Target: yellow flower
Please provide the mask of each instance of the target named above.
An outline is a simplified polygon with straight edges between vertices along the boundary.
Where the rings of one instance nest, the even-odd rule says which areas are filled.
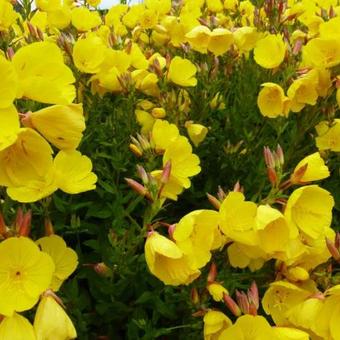
[[[63,239],[59,236],[55,235],[52,235],[41,238],[36,241],[37,245],[41,248],[42,251],[50,255],[55,265],[55,269],[50,287],[53,291],[58,291],[62,283],[73,273],[76,268],[78,264],[78,257],[76,252],[72,249],[68,247]]]
[[[64,5],[59,8],[55,10],[47,12],[47,16],[48,26],[52,28],[56,28],[61,30],[66,28],[66,27],[70,25],[71,21],[71,9],[66,5]]]
[[[136,70],[132,72],[131,73],[132,80],[133,80],[137,89],[148,95],[158,97],[159,95],[159,89],[157,84],[158,82],[158,78],[156,74],[148,71],[144,69],[140,70]]]
[[[221,285],[222,284],[216,283],[210,283],[212,284],[208,284],[207,288],[210,294],[216,302],[222,301],[223,299],[223,295],[225,294],[229,294],[226,288]]]
[[[19,117],[16,109],[14,105],[12,105],[7,108],[0,108],[0,128],[1,126],[0,134],[0,151],[15,143],[20,128]]]
[[[304,65],[312,67],[327,68],[337,66],[340,62],[340,41],[337,39],[316,38],[311,40],[304,46],[303,51],[303,61]]]
[[[223,331],[218,339],[221,340],[241,339],[248,340],[272,340],[274,334],[272,329],[270,325],[266,319],[261,316],[243,315],[237,319],[235,324]]]
[[[223,233],[230,238],[235,241],[250,245],[256,245],[258,240],[254,227],[255,227],[255,219],[257,211],[257,207],[255,203],[246,201],[244,195],[239,192],[230,192],[221,204],[220,211],[221,222],[220,227]]]
[[[155,119],[149,112],[142,110],[136,109],[138,110],[135,110],[136,119],[139,125],[141,125],[141,133],[144,135],[148,135],[150,131],[152,131],[154,123],[155,123]]]
[[[286,47],[284,42],[282,38],[279,34],[275,35],[274,34],[270,34],[265,37],[257,41],[254,51],[254,59],[261,67],[269,69],[275,68],[279,66],[283,62],[285,55],[286,51]]]
[[[218,340],[220,335],[224,330],[232,325],[232,321],[224,314],[221,312],[213,310],[209,310],[205,315],[203,320],[204,322],[204,340]]]
[[[288,316],[289,311],[294,307],[301,303],[315,291],[308,289],[302,288],[294,284],[288,282],[282,281],[277,281],[270,284],[270,286],[265,293],[262,300],[262,306],[265,312],[272,317],[276,325],[281,326],[289,325]]]
[[[235,43],[237,47],[241,53],[246,53],[250,51],[255,47],[260,35],[255,27],[244,26],[244,27],[237,28],[233,33]]]
[[[15,311],[19,312],[27,310],[33,307],[39,299],[40,294],[46,290],[50,285],[54,269],[53,261],[49,255],[40,251],[37,245],[30,239],[23,237],[18,238],[12,237],[0,242],[0,313],[6,316],[12,316]]]
[[[0,0],[0,32],[5,31],[7,31],[10,26],[14,24],[18,16],[18,14],[14,11],[13,7],[8,1],[4,0]]]
[[[310,338],[309,334],[299,329],[292,328],[286,327],[273,327],[273,333],[274,337],[273,338],[277,340],[309,340]]]
[[[62,52],[56,45],[50,42],[37,42],[20,48],[15,54],[12,61],[18,76],[19,84],[19,89],[18,98],[25,97],[44,103],[55,104],[71,104],[75,97],[75,88],[72,84],[75,80],[71,70],[65,65]]]
[[[207,47],[209,51],[213,53],[215,56],[219,56],[223,54],[228,51],[232,44],[234,40],[234,38],[232,32],[227,29],[223,28],[215,28],[210,34],[210,39]]]
[[[77,7],[72,10],[71,18],[72,24],[78,31],[84,32],[88,31],[97,26],[98,26],[102,23],[98,12],[94,11],[91,11],[85,7]]]
[[[288,97],[291,101],[291,110],[294,112],[300,112],[304,108],[305,104],[314,105],[316,104],[318,97],[318,91],[319,79],[317,74],[313,72],[310,72],[305,75],[297,79],[292,83],[288,89],[287,93]]]
[[[78,39],[73,48],[73,60],[75,65],[81,72],[86,73],[92,74],[96,73],[100,71],[100,66],[104,61],[106,54],[107,47],[104,44],[101,39],[95,35],[89,35],[83,39]]]
[[[208,46],[210,41],[210,36],[211,32],[208,27],[202,25],[194,27],[190,32],[188,32],[185,36],[190,44],[191,48],[201,53],[207,53]]]
[[[295,168],[293,173],[291,176],[291,183],[300,183],[314,181],[323,179],[329,177],[330,175],[328,168],[325,164],[324,160],[321,157],[319,151],[308,156],[301,160]]]
[[[283,116],[287,117],[289,112],[290,106],[290,102],[289,98],[285,96],[283,89],[278,85],[274,83],[264,83],[260,86],[263,86],[258,96],[257,103],[260,111],[263,116],[271,118],[275,118],[279,116]]]
[[[208,132],[208,129],[204,126],[200,124],[196,124],[191,121],[187,121],[185,124],[185,126],[186,128],[190,139],[196,147],[204,140]]]
[[[188,258],[189,265],[193,268],[201,268],[209,262],[211,258],[211,252],[213,245],[216,230],[218,229],[219,217],[218,212],[211,210],[196,210],[186,215],[177,223],[173,234],[173,238],[177,245]]]
[[[37,130],[53,145],[60,149],[73,149],[77,148],[83,135],[82,133],[85,129],[85,120],[84,118],[82,104],[71,104],[69,105],[56,105],[45,108],[35,112],[29,113],[28,116],[29,122],[33,128]]]
[[[75,339],[77,336],[76,330],[71,320],[68,316],[64,310],[55,300],[52,296],[43,296],[39,304],[35,315],[34,324],[34,329],[38,340],[42,340],[63,339],[67,340],[71,339]]]
[[[325,230],[330,226],[332,218],[332,209],[334,205],[334,200],[330,193],[327,190],[323,189],[316,185],[308,185],[300,188],[294,191],[290,196],[288,200],[284,215],[290,223],[292,223],[301,231],[313,239],[317,239],[320,235],[324,235]]]
[[[1,79],[0,88],[0,109],[6,108],[10,106],[13,102],[16,97],[17,93],[18,85],[18,81],[16,73],[14,68],[11,62],[7,60],[0,54],[0,75]],[[1,8],[1,2],[0,5]],[[0,12],[1,14],[1,9]]]
[[[97,176],[92,172],[92,163],[90,159],[86,156],[82,155],[79,151],[73,150],[69,150],[67,151],[60,151],[57,155],[54,160],[54,164],[56,175],[56,179],[58,187],[63,191],[70,194],[75,194],[95,189],[96,187]]]
[[[319,123],[316,127],[316,130],[318,134],[318,137],[316,137],[316,144],[320,151],[321,150],[330,150],[336,152],[340,152],[340,119],[335,119],[332,125],[329,125],[327,121],[323,121]]]
[[[323,315],[320,313],[323,307],[325,301],[321,299],[317,298],[308,298],[294,306],[287,311],[287,317],[290,323],[296,327],[298,327],[309,331],[313,330],[316,334],[321,335],[319,330],[316,332],[314,330],[314,328],[319,329],[319,321]]]
[[[161,183],[161,180],[163,171],[161,170],[155,170],[151,172],[151,174],[156,181],[159,189],[163,184],[163,188],[161,193],[161,197],[164,198],[168,198],[172,200],[177,201],[178,195],[182,193],[184,189],[184,188],[180,180],[170,174],[170,177],[167,183]]]
[[[179,136],[179,131],[176,125],[174,124],[170,124],[168,121],[164,120],[157,119],[154,124],[153,126],[152,133],[152,140],[157,150],[166,150],[172,142],[174,142]]]
[[[160,14],[164,15],[171,11],[171,0],[145,0],[145,6],[149,9],[151,9],[158,12]]]
[[[184,59],[180,57],[176,56],[171,61],[168,72],[168,80],[179,86],[196,86],[197,80],[195,77],[197,70],[196,66],[192,62],[187,59]]]
[[[259,239],[259,245],[262,250],[269,254],[276,252],[284,251],[286,248],[290,238],[294,238],[298,236],[297,229],[294,229],[294,227],[290,227],[287,222],[283,215],[277,210],[267,205],[261,205],[257,208],[256,223],[256,228]]]
[[[0,152],[0,185],[12,187],[26,185],[29,181],[43,178],[52,166],[52,149],[45,139],[32,129],[28,128],[21,128],[18,133],[15,143]]]
[[[156,232],[152,232],[148,237],[145,244],[145,256],[148,267],[151,273],[166,284],[175,286],[183,284],[188,285],[200,275],[200,271],[196,268],[192,268],[189,266],[187,258],[176,244],[170,240]]]
[[[20,340],[36,340],[36,338],[33,327],[29,321],[24,317],[16,313],[15,313],[10,317],[6,317],[1,321],[0,326],[0,339],[7,340],[5,339]]]
[[[163,167],[169,161],[171,161],[171,175],[175,177],[181,183],[184,188],[189,188],[191,184],[189,177],[191,177],[197,174],[201,171],[200,165],[200,160],[198,156],[192,153],[192,148],[188,140],[184,136],[180,136],[170,144],[166,150],[163,156]]]

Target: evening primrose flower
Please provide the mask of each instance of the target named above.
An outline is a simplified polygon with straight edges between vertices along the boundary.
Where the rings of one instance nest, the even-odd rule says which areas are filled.
[[[288,318],[288,314],[291,309],[301,303],[314,292],[314,288],[306,289],[302,288],[294,284],[284,281],[277,281],[270,284],[270,286],[265,293],[262,300],[262,305],[265,312],[272,317],[276,325],[280,326],[284,326],[289,324]]]
[[[201,268],[209,262],[211,258],[211,250],[214,242],[215,232],[218,228],[219,216],[218,212],[211,210],[195,210],[181,218],[177,224],[173,233],[173,238],[177,245],[188,258],[189,265],[194,268]]]
[[[291,183],[301,183],[314,181],[319,180],[326,178],[330,176],[329,170],[321,156],[319,152],[317,152],[307,156],[302,160],[301,160],[295,168],[293,173],[291,176]]]
[[[171,175],[175,177],[181,183],[184,188],[189,188],[191,184],[189,177],[191,177],[197,174],[201,171],[200,160],[198,156],[192,153],[192,148],[188,140],[184,136],[180,136],[170,144],[166,150],[163,156],[163,167],[169,161],[171,161]]]
[[[200,271],[196,268],[191,268],[188,263],[188,259],[177,245],[172,241],[156,232],[151,232],[148,237],[145,244],[145,256],[148,267],[151,273],[166,284],[175,286],[183,284],[188,285],[200,275]]]
[[[310,338],[309,334],[299,329],[297,329],[289,327],[274,327],[272,328],[274,339],[279,340],[309,340]]]
[[[9,2],[5,0],[0,0],[0,32],[5,31],[7,31],[12,24],[14,24],[18,16],[10,2]]]
[[[184,59],[176,55],[171,61],[169,68],[167,77],[169,81],[170,81],[177,85],[186,87],[187,86],[191,87],[197,85],[197,80],[195,77],[197,70],[196,66],[192,62],[187,59]]]
[[[262,115],[271,118],[275,118],[279,116],[283,116],[287,117],[289,112],[290,106],[290,98],[286,97],[282,88],[277,84],[268,82],[261,85],[263,87],[259,93],[257,101],[257,104]]]
[[[305,45],[303,49],[303,64],[306,66],[322,68],[328,68],[336,66],[340,63],[340,40],[336,39],[314,38]]]
[[[256,45],[254,49],[254,59],[261,67],[269,69],[275,68],[279,66],[283,62],[285,55],[286,51],[286,47],[281,35],[277,34],[278,35],[270,34],[265,37],[257,41]]]
[[[269,340],[273,339],[274,334],[270,325],[266,319],[262,316],[242,315],[236,320],[235,324],[228,328],[223,331],[218,339],[221,340],[237,339],[252,340]]]
[[[164,120],[157,119],[154,124],[152,130],[152,135],[151,133],[153,143],[154,143],[156,150],[166,150],[172,142],[174,142],[179,136],[179,131],[176,125],[174,124],[170,124],[168,121]]]
[[[0,151],[0,185],[11,187],[22,186],[32,180],[42,179],[52,166],[52,149],[45,139],[32,129],[28,128],[21,128],[17,134],[17,138],[14,143],[2,151]]]
[[[0,108],[0,126],[2,127],[0,131],[0,151],[15,143],[20,128],[19,117],[16,109],[14,105],[12,105],[7,108]]]
[[[196,147],[204,140],[208,132],[208,128],[200,124],[194,123],[192,121],[188,121],[184,124],[186,128],[190,139]]]
[[[75,97],[75,88],[72,84],[74,83],[75,79],[72,72],[64,63],[64,58],[60,49],[54,44],[50,42],[36,42],[20,48],[15,54],[12,60],[16,72],[18,76],[19,83],[18,98],[25,97],[44,103],[53,104],[71,104]]]
[[[323,121],[321,122],[315,127],[318,135],[316,138],[316,144],[319,150],[330,150],[336,152],[340,152],[340,119],[334,119],[333,124],[330,125],[327,121]]]
[[[48,254],[41,252],[36,244],[28,238],[24,237],[12,237],[0,242],[0,313],[6,316],[12,316],[15,311],[19,312],[27,310],[33,307],[39,299],[39,295],[49,287],[55,267],[51,258]]]
[[[86,156],[82,155],[79,151],[73,150],[63,151],[62,149],[57,155],[54,160],[55,174],[58,187],[63,191],[70,194],[75,194],[95,189],[96,185],[97,177],[92,171],[92,163],[90,159]]]
[[[326,229],[330,226],[332,218],[332,209],[334,205],[334,199],[328,191],[316,185],[308,185],[300,188],[294,191],[289,197],[284,214],[288,221],[297,227],[301,231],[313,239],[316,239],[325,232]]]
[[[232,45],[234,40],[233,33],[227,29],[223,28],[216,28],[210,33],[210,37],[207,49],[211,52],[216,56],[219,56],[223,54],[229,50]]]
[[[43,296],[39,304],[35,315],[34,324],[34,329],[36,334],[37,340],[54,339],[63,339],[67,340],[71,339],[75,339],[77,336],[76,330],[71,320],[64,310],[57,302],[53,297],[47,294],[48,295]]]
[[[195,27],[185,35],[185,36],[190,44],[191,48],[201,53],[207,53],[208,45],[210,40],[210,36],[211,32],[209,28],[205,26],[201,25]]]
[[[0,75],[1,79],[0,88],[0,109],[6,108],[10,106],[13,102],[17,95],[18,83],[17,75],[14,68],[13,64],[9,61],[4,58],[1,54],[0,56]],[[1,8],[1,3],[0,6]],[[1,9],[0,12],[1,14]]]
[[[204,340],[215,340],[219,339],[220,334],[227,328],[231,326],[232,325],[232,321],[223,313],[219,311],[211,310],[209,310],[205,315],[203,320],[204,324]]]
[[[310,71],[305,75],[293,81],[293,82],[288,89],[287,93],[288,97],[291,101],[291,110],[294,112],[299,112],[303,109],[306,104],[315,105],[317,101],[318,97],[318,91],[319,79],[317,74]]]
[[[41,238],[35,242],[40,247],[42,251],[50,255],[55,265],[55,269],[50,287],[54,291],[58,291],[62,283],[73,273],[76,268],[78,264],[78,257],[76,252],[72,249],[68,247],[65,242],[60,236],[56,235],[52,235]]]
[[[98,12],[94,11],[91,11],[85,7],[77,7],[72,10],[71,19],[72,24],[78,31],[82,32],[86,32],[97,26],[101,25],[101,19]]]
[[[237,47],[241,53],[246,53],[250,51],[255,47],[257,42],[260,37],[260,35],[256,28],[254,27],[246,26],[242,26],[244,27],[237,28],[233,33],[234,41]]]
[[[258,240],[254,227],[255,227],[255,220],[257,209],[256,203],[245,201],[244,195],[239,192],[230,192],[223,201],[220,208],[220,216],[221,218],[220,227],[223,233],[230,238],[235,241],[250,245],[256,245]]]
[[[104,60],[105,59],[107,47],[103,43],[102,39],[93,34],[92,34],[83,39],[78,39],[74,45],[72,54],[74,63],[77,68],[82,72],[92,74],[96,73],[100,71],[100,67]]]
[[[36,335],[35,335],[33,327],[29,321],[24,317],[16,313],[9,317],[5,317],[0,324],[0,339],[31,340],[36,340]]]
[[[56,105],[47,107],[38,111],[27,113],[27,119],[23,121],[39,132],[53,145],[60,149],[73,149],[77,148],[83,135],[82,133],[85,129],[85,121],[82,104],[71,104],[69,105]]]

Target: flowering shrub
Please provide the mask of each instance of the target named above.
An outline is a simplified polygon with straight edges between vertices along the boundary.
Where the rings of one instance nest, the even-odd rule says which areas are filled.
[[[0,239],[0,339],[153,339],[157,338],[222,340],[226,339],[339,339],[340,263],[340,171],[340,75],[340,3],[336,0],[267,0],[263,1],[233,0],[148,0],[136,5],[119,4],[104,12],[98,9],[99,1],[47,0],[17,1],[0,0]]]

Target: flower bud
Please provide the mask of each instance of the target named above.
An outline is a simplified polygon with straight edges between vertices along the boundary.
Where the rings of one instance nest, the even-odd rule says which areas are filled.
[[[207,197],[209,201],[216,210],[219,210],[221,205],[221,202],[214,196],[208,193],[206,193]]]
[[[208,283],[212,283],[216,281],[217,273],[217,267],[215,263],[213,262],[212,261],[208,275],[207,280]]]
[[[195,287],[191,289],[191,302],[196,305],[198,305],[200,302],[200,298],[198,293],[197,288],[196,289]]]
[[[232,313],[234,316],[238,317],[242,315],[242,311],[241,310],[234,300],[227,294],[223,294],[223,299],[225,304]]]

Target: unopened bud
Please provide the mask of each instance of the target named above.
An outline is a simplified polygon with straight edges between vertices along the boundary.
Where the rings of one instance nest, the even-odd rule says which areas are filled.
[[[13,60],[11,59],[13,58],[15,53],[14,52],[13,48],[11,47],[10,46],[7,50],[7,55],[9,60]]]
[[[277,176],[276,172],[274,168],[267,168],[267,175],[269,180],[273,187],[274,186],[277,184]]]
[[[112,271],[105,263],[101,262],[94,265],[93,268],[97,274],[104,277],[108,277],[112,276]]]
[[[206,194],[209,201],[216,210],[219,210],[221,205],[221,202],[214,196],[208,193]]]
[[[54,233],[54,228],[52,223],[49,217],[46,217],[44,223],[45,231],[45,235],[48,236],[53,235]]]
[[[138,157],[140,157],[144,154],[143,153],[135,144],[130,143],[129,146],[130,151],[135,155]]]
[[[136,181],[132,179],[128,178],[125,178],[125,180],[130,187],[136,192],[140,195],[147,198],[152,201],[152,199],[149,193],[148,192],[147,188],[146,188],[142,185]]]
[[[337,231],[335,237],[335,241],[334,243],[336,248],[339,249],[340,247],[340,233],[338,232]]]
[[[247,295],[243,292],[238,292],[240,291],[236,290],[236,298],[238,305],[243,313],[244,314],[249,314],[249,303]]]
[[[335,245],[330,239],[326,238],[326,244],[329,251],[333,258],[338,262],[340,261],[340,254],[339,249],[335,247]]]
[[[212,283],[216,281],[217,273],[217,267],[215,263],[213,262],[212,261],[208,275],[207,280],[208,283]]]
[[[278,158],[281,165],[281,166],[284,165],[284,155],[282,147],[278,144],[277,147],[276,152],[277,158]]]
[[[28,236],[31,230],[31,220],[32,214],[30,209],[29,211],[24,214],[23,217],[21,224],[19,226],[18,235],[21,236]]]
[[[253,303],[256,308],[256,311],[259,307],[259,294],[257,285],[255,281],[253,281],[249,289],[248,290],[247,294],[248,296],[248,300],[251,302],[249,303]]]
[[[171,173],[171,160],[168,160],[163,169],[161,177],[161,183],[165,184],[169,181]]]
[[[218,185],[218,189],[217,196],[220,201],[222,201],[226,198],[226,194],[220,185],[219,187]]]
[[[171,224],[173,225],[169,225],[168,228],[168,235],[169,235],[171,239],[173,239],[173,235],[176,228],[176,224]]]
[[[146,171],[143,166],[138,165],[136,166],[138,175],[141,179],[144,185],[147,185],[149,182],[149,177]]]
[[[44,41],[44,36],[42,31],[37,27],[36,31],[37,29],[37,35],[39,39],[39,40]]]
[[[159,119],[164,118],[166,115],[166,110],[165,112],[164,108],[160,107],[157,107],[152,109],[151,113],[154,118]]]
[[[0,215],[0,235],[5,236],[7,231],[7,228],[5,223],[4,218],[1,212]]]
[[[198,293],[197,288],[196,289],[195,287],[191,289],[191,302],[196,305],[198,305],[200,302],[200,298]]]
[[[298,55],[301,50],[304,44],[304,43],[303,39],[297,39],[295,42],[294,47],[293,45],[293,49],[292,51],[293,55]]]
[[[267,168],[275,168],[275,160],[273,155],[269,147],[264,147],[264,152],[263,150],[265,161],[265,165],[266,163]]]
[[[242,186],[241,186],[239,181],[237,181],[234,186],[233,191],[236,192],[241,192],[243,191],[242,188],[243,190]]]
[[[224,303],[234,316],[238,317],[242,315],[242,311],[241,310],[237,304],[228,294],[224,293],[223,296]]]
[[[37,38],[38,38],[38,36],[34,26],[29,22],[27,22],[27,26],[29,31],[32,36],[32,37]]]

